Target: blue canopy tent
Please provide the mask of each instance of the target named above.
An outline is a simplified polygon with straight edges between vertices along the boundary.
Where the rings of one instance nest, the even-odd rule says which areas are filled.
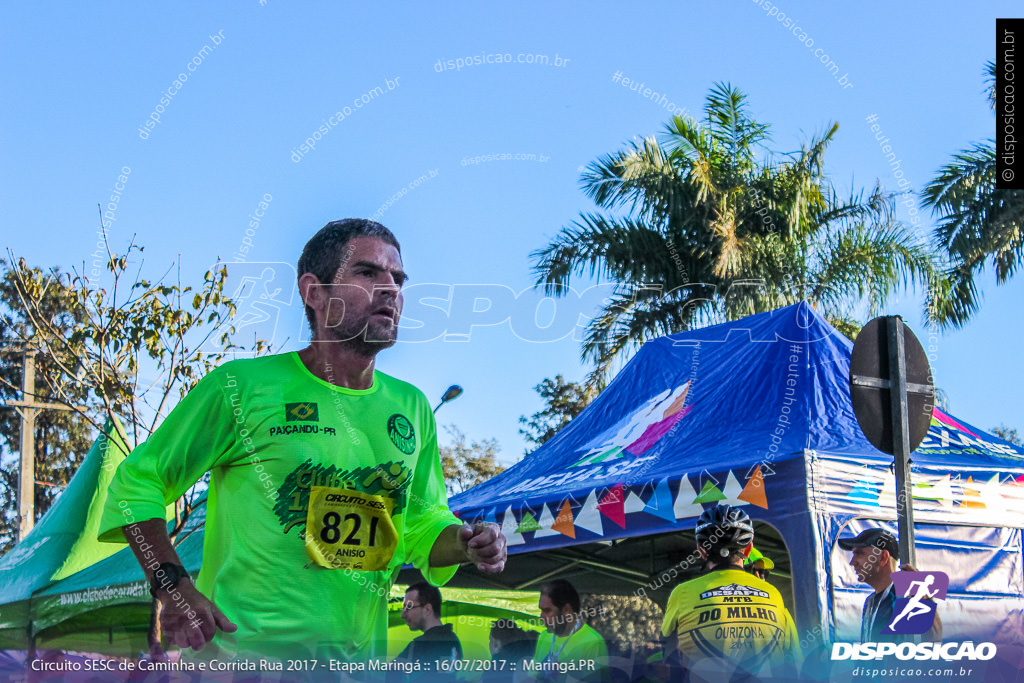
[[[817,640],[855,637],[866,586],[859,586],[836,539],[870,524],[895,528],[895,489],[890,457],[876,450],[861,433],[853,413],[848,384],[851,343],[806,302],[725,324],[650,340],[592,403],[545,445],[500,475],[451,499],[450,505],[464,521],[491,521],[502,525],[512,553],[505,573],[494,578],[460,571],[463,585],[533,586],[549,577],[569,577],[585,592],[641,593],[663,602],[674,585],[698,572],[692,529],[703,508],[718,501],[742,506],[755,521],[758,547],[776,561],[784,589],[801,631]],[[936,409],[927,439],[914,453],[912,467],[919,565],[950,573],[949,598],[941,610],[947,634],[962,631],[985,637],[1024,631],[1024,589],[1022,585],[1021,530],[1024,525],[1024,451]]]

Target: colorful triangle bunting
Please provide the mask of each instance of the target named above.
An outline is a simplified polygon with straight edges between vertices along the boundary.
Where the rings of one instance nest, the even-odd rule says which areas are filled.
[[[507,545],[511,546],[525,543],[525,540],[520,532],[512,510],[511,505],[509,505],[504,514],[501,525],[501,530],[507,541]]]
[[[551,525],[551,530],[575,539],[575,533],[574,518],[570,504],[567,499],[563,504],[561,509],[557,517]]]
[[[691,516],[700,512],[693,513],[692,509],[687,511],[686,506],[676,506],[681,514],[677,514],[677,510],[673,508],[671,492],[666,478],[658,483],[644,510],[648,513],[668,521],[673,522],[681,516]],[[696,494],[686,476],[681,480],[678,500],[691,500]],[[697,505],[696,509],[702,511],[701,506]]]
[[[726,484],[722,493],[724,497],[724,503],[733,506],[740,506],[746,504],[739,496],[742,492],[742,488],[731,469],[727,474]]]
[[[646,505],[641,497],[634,492],[631,491],[628,495],[624,507],[624,513],[627,514],[642,512],[646,510]]]
[[[603,535],[603,524],[601,518],[600,507],[595,492],[591,491],[577,515],[574,522],[575,526],[586,530],[598,535]]]
[[[680,480],[679,488],[673,508],[673,515],[676,520],[690,517],[699,516],[703,511],[703,507],[695,501],[697,494],[688,476],[683,476]],[[655,499],[657,496],[657,489],[655,493]]]
[[[552,528],[555,523],[555,518],[548,506],[541,504],[542,511],[538,523],[541,528],[536,531],[535,538],[538,538],[557,535],[558,531]]]
[[[515,530],[515,533],[520,534],[529,532],[542,530],[542,525],[538,523],[534,516],[529,512],[527,511],[523,513],[522,518],[518,526]],[[510,514],[511,508],[509,508],[509,512],[506,514]]]
[[[725,499],[726,497],[718,487],[716,486],[709,480],[704,485],[701,491],[693,501],[695,503],[708,503],[717,502]]]
[[[737,498],[747,503],[755,505],[764,509],[768,509],[764,480],[760,466],[758,466]]]
[[[606,495],[602,497],[600,501],[597,505],[597,509],[606,517],[616,524],[621,528],[625,529],[625,517],[623,487],[619,484],[609,489]]]

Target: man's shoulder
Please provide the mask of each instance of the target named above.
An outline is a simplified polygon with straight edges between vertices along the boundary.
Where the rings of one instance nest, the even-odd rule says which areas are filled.
[[[599,640],[604,642],[604,637],[598,631],[588,624],[584,623],[580,629],[580,634],[585,635],[587,640]]]
[[[293,352],[288,352],[254,357],[240,358],[233,359],[218,366],[213,372],[252,373],[264,371],[271,368],[282,370],[299,370],[295,362]]]
[[[458,642],[458,638],[451,624],[441,624],[425,631],[422,635],[418,636],[416,640],[433,641],[454,641]]]
[[[707,585],[703,577],[697,577],[683,582],[675,586],[671,592],[669,598],[669,603],[686,599],[690,596],[698,592]]]
[[[209,371],[202,379],[208,382],[212,382],[219,377],[225,382],[241,383],[249,379],[259,382],[266,382],[270,376],[290,371],[294,368],[294,361],[289,357],[294,354],[288,353],[254,357],[233,359],[223,363]]]
[[[392,390],[404,393],[410,393],[426,401],[427,397],[419,387],[405,380],[400,380],[396,377],[379,370],[375,370],[378,382]]]
[[[406,381],[397,378],[389,374],[379,370],[375,370],[377,380],[383,387],[387,387],[392,393],[407,396],[417,401],[428,403],[428,400],[423,392],[416,386]]]

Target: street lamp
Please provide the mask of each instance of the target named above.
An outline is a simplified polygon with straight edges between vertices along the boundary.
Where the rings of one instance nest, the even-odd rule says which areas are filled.
[[[450,385],[445,391],[440,402],[433,410],[435,414],[440,407],[446,403],[455,399],[463,393],[463,388],[458,385]]]

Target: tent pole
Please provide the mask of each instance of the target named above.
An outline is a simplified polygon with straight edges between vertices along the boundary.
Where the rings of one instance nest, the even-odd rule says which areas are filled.
[[[555,569],[533,578],[521,584],[515,586],[513,590],[521,590],[544,580],[559,573],[569,569],[574,566],[579,564],[579,560],[568,563],[570,564]]]
[[[639,571],[614,566],[592,560],[552,554],[556,559],[570,560],[578,564],[582,564],[593,567],[598,567],[603,569],[632,577],[636,579],[643,579],[645,583],[651,576]]]

